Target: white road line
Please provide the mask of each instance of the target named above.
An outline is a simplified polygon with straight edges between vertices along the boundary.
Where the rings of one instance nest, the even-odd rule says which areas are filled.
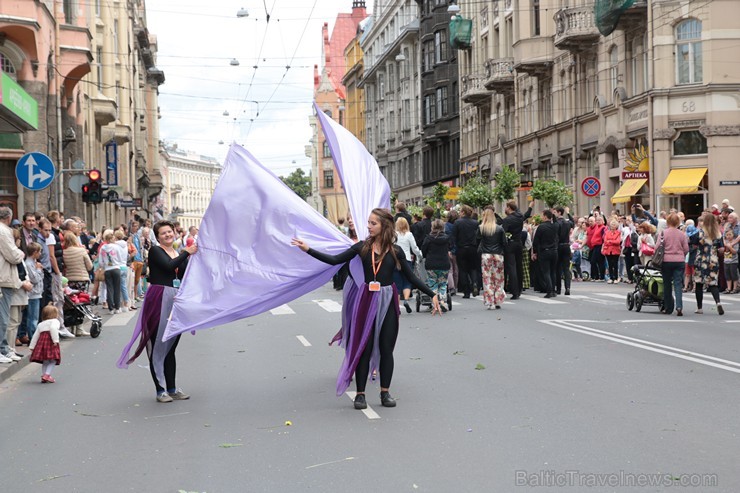
[[[622,300],[626,302],[627,293],[625,292],[624,294],[610,293],[591,293],[594,295],[607,297]]]
[[[551,298],[547,298],[522,294],[520,297],[522,299],[529,300],[546,304],[567,304],[569,302],[556,300]]]
[[[294,310],[291,309],[287,304],[283,304],[283,305],[277,307],[271,310],[270,311],[271,314],[276,315],[282,315],[295,314]]]
[[[603,300],[583,295],[576,295],[572,294],[568,296],[572,299],[582,300],[588,302],[597,304],[608,305],[616,304],[616,302],[609,300]]]
[[[372,408],[368,403],[368,407],[362,411],[366,416],[369,419],[380,419],[380,417]],[[348,391],[347,390],[346,394],[353,402],[355,397],[356,396],[356,392]]]
[[[312,346],[310,342],[302,335],[297,335],[296,337],[305,347],[309,347]]]
[[[558,320],[539,320],[539,322],[567,330],[619,343],[678,358],[708,366],[736,373],[740,373],[740,363],[722,359],[682,349],[655,343],[614,333],[603,331]]]
[[[610,293],[593,293],[594,295],[601,296],[618,299],[622,300],[626,302],[627,293],[625,292],[624,294]],[[685,303],[691,303],[696,304],[696,300],[693,292],[691,293],[683,293],[682,300]],[[705,294],[704,299],[706,306],[713,302],[711,295]],[[728,302],[723,299],[722,302],[723,306],[728,305],[732,305],[734,302]],[[709,303],[707,303],[707,296],[709,296]]]
[[[341,304],[329,299],[322,300],[312,300],[313,302],[318,304],[321,308],[329,312],[341,312],[342,308]]]
[[[138,315],[138,311],[130,311],[114,315],[107,321],[103,323],[105,327],[109,327],[126,326],[131,319]]]

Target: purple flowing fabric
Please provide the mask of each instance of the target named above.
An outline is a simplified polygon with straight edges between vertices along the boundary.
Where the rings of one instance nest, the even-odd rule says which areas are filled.
[[[396,309],[396,316],[400,314],[398,302],[398,293],[394,284],[383,286],[379,292],[371,292],[366,283],[357,284],[350,276],[345,285],[342,314],[341,347],[345,348],[345,356],[338,375],[336,389],[337,396],[341,396],[348,388],[360,359],[369,340],[370,336],[374,334],[373,347],[371,358],[369,375],[378,368],[380,355],[379,348],[379,339],[382,323],[389,309]]]

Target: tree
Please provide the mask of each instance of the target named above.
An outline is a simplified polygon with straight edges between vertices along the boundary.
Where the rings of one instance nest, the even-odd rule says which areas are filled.
[[[281,176],[280,179],[302,199],[305,200],[311,193],[311,180],[310,175],[306,175],[304,171],[300,168],[295,169],[287,178]]]
[[[445,200],[445,196],[450,188],[440,182],[439,182],[432,188],[432,195],[425,200],[425,204],[435,209],[435,217],[439,215],[443,209],[443,205]]]
[[[521,182],[521,176],[513,167],[503,166],[501,170],[494,175],[495,185],[493,188],[493,197],[498,202],[505,202],[515,198],[515,193]]]
[[[532,198],[536,200],[543,200],[548,207],[563,206],[570,206],[573,201],[573,192],[571,188],[566,186],[561,182],[554,180],[535,180],[531,193]]]
[[[476,176],[468,180],[468,181],[461,189],[458,200],[460,203],[468,205],[475,208],[480,208],[488,205],[492,205],[494,200],[493,191],[488,183],[484,182],[480,177]]]

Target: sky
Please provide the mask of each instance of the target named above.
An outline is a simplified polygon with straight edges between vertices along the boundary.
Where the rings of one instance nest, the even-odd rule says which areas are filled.
[[[311,132],[308,119],[312,112],[313,66],[320,63],[322,45],[321,26],[328,21],[330,32],[338,12],[351,12],[352,0],[210,0],[150,0],[145,4],[149,33],[156,35],[158,43],[157,67],[165,72],[165,83],[159,88],[160,138],[170,144],[224,161],[230,142],[238,142],[278,175],[286,175],[299,167],[309,172],[311,163],[305,155],[305,146],[310,144]],[[237,18],[237,12],[244,7],[249,12],[248,17]],[[372,1],[366,1],[368,12],[372,11]],[[240,61],[238,66],[229,65],[232,59]]]

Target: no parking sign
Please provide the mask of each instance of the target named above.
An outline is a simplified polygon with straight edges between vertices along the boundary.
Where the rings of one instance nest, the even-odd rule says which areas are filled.
[[[597,196],[601,190],[601,184],[598,178],[594,177],[586,177],[582,182],[581,186],[581,190],[586,196],[591,197]]]

